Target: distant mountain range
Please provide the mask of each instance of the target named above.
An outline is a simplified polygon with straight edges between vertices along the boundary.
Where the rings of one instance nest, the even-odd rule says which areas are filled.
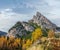
[[[51,29],[56,30],[57,26],[53,23],[40,13],[38,12],[37,11],[36,15],[34,15],[32,19],[27,22],[23,21],[24,22],[20,22],[20,21],[16,23],[13,27],[9,29],[7,36],[11,36],[11,35],[15,37],[20,37],[25,36],[33,31],[34,31],[35,28],[41,26],[39,27],[46,29],[44,28],[49,29]]]
[[[0,36],[4,36],[8,34],[7,33],[2,31],[0,31]]]

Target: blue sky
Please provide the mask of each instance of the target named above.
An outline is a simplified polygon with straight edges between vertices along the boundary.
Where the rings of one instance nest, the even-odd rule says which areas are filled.
[[[3,31],[7,32],[11,26],[12,27],[17,21],[27,21],[32,18],[33,15],[36,14],[37,10],[38,11],[41,13],[54,23],[59,26],[60,26],[60,21],[59,23],[60,19],[60,0],[0,0],[0,30]]]

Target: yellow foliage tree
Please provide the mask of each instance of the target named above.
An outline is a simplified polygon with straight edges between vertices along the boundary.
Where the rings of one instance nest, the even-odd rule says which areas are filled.
[[[35,30],[32,34],[32,40],[35,41],[42,36],[42,32],[40,28],[39,28],[35,29]]]
[[[26,43],[23,44],[23,49],[25,49],[29,47],[32,43],[32,40],[28,39],[27,38]]]
[[[29,39],[27,39],[26,44],[28,46],[30,46],[32,43],[33,42]]]

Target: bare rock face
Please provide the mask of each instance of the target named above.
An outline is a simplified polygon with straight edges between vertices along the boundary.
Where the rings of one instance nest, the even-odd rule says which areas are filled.
[[[16,36],[21,37],[23,37],[21,36],[26,35],[26,31],[22,24],[20,23],[22,22],[17,22],[9,31],[7,35],[7,36],[11,36],[18,37]]]
[[[32,19],[27,22],[19,22],[21,21],[18,22],[10,29],[8,34],[6,35],[8,36],[13,35],[15,37],[20,37],[28,35],[27,34],[27,32],[31,32],[36,28],[32,25],[34,24],[31,25],[32,22],[33,23],[37,24],[37,25],[42,27],[43,28],[51,29],[55,29],[57,26],[50,21],[44,16],[40,13],[38,12],[37,11],[36,15],[34,15]]]
[[[54,29],[57,27],[57,26],[50,21],[44,16],[40,13],[38,12],[37,11],[36,15],[33,16],[33,20],[32,18],[29,22],[37,23],[37,25],[44,27],[42,28]]]
[[[26,22],[22,22],[22,24],[26,31],[28,31],[32,32],[34,29],[34,27],[30,25],[30,24]]]
[[[28,24],[30,23],[24,22],[18,22],[9,30],[9,34],[8,32],[7,36],[11,37],[9,36],[20,37],[28,35],[27,34],[27,32],[32,32],[34,29],[35,28],[30,25]]]

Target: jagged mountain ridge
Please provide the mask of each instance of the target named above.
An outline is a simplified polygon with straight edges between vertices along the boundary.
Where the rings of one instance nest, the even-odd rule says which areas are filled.
[[[43,28],[52,29],[56,29],[57,26],[54,24],[44,16],[42,14],[38,12],[37,11],[36,15],[34,15],[32,19],[27,22],[19,22],[21,21],[18,22],[10,29],[8,34],[7,35],[7,36],[14,35],[12,36],[17,37],[17,35],[20,37],[28,35],[27,34],[27,32],[32,32],[35,28],[35,26],[33,26],[33,23],[37,24],[37,25],[42,27]]]
[[[57,26],[53,23],[40,13],[38,12],[37,11],[36,15],[32,16],[34,17],[28,22],[38,23],[37,24],[42,26],[43,27],[50,29],[55,29]]]

